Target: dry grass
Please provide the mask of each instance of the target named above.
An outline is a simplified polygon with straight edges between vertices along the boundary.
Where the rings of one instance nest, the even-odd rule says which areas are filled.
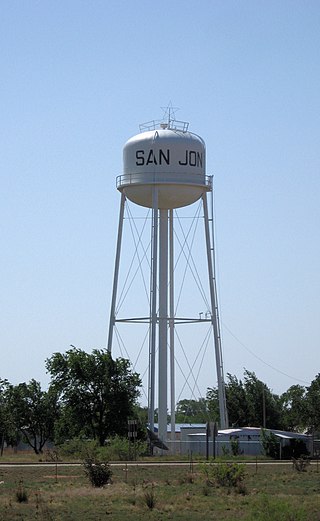
[[[206,486],[204,477],[195,464],[195,471],[190,480],[189,469],[178,467],[128,467],[127,473],[120,467],[114,468],[113,484],[97,489],[91,486],[79,467],[60,467],[57,482],[55,480],[55,469],[46,467],[0,468],[0,506],[0,521],[24,520],[67,521],[97,521],[108,518],[114,521],[129,521],[169,519],[188,521],[212,520],[227,521],[236,519],[240,521],[308,521],[320,521],[320,474],[313,465],[304,473],[295,472],[290,466],[260,466],[256,475],[254,467],[247,468],[245,477],[246,491],[245,496],[234,491],[228,492],[222,488]],[[18,503],[15,499],[16,490],[21,479],[28,494],[28,503]],[[146,503],[146,490],[152,489],[156,500],[154,508],[150,509]]]

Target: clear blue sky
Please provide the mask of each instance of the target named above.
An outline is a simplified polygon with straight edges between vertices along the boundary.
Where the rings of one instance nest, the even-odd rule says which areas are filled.
[[[204,137],[207,147],[207,172],[215,175],[215,203],[220,306],[222,321],[225,371],[242,377],[244,367],[253,371],[276,392],[281,393],[294,383],[310,382],[319,371],[320,304],[319,235],[320,213],[320,5],[318,1],[279,0],[258,1],[204,0],[197,3],[177,0],[159,2],[108,0],[56,0],[30,1],[2,0],[0,11],[0,61],[1,297],[1,377],[15,383],[35,378],[47,385],[44,360],[54,352],[67,350],[70,343],[86,349],[106,346],[119,200],[114,180],[122,169],[122,148],[125,141],[137,132],[139,123],[162,116],[161,108],[170,101],[181,109],[176,117],[190,122],[190,129]],[[291,376],[283,376],[257,358]]]

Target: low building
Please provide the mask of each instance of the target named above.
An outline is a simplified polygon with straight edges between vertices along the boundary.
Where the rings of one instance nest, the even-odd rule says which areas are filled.
[[[294,445],[294,440],[299,440],[304,443],[308,452],[312,454],[312,436],[301,433],[290,432],[271,429],[263,429],[256,427],[230,428],[231,429],[218,430],[217,434],[214,438],[211,432],[207,438],[207,431],[206,424],[177,424],[175,430],[174,437],[171,432],[171,426],[168,424],[167,439],[166,443],[171,453],[182,454],[194,454],[206,456],[208,452],[210,457],[215,456],[232,455],[236,452],[243,455],[254,456],[262,455],[265,453],[262,441],[262,430],[268,435],[274,434],[275,444],[278,439],[279,447],[278,451],[280,459],[288,453],[287,447]],[[155,425],[155,430],[157,433],[157,425]]]
[[[181,444],[181,453],[185,454],[191,451],[195,454],[206,455],[208,449],[210,456],[221,456],[229,454],[232,455],[236,453],[243,455],[257,456],[265,453],[262,437],[262,431],[264,431],[268,437],[272,433],[276,444],[277,440],[280,446],[278,451],[280,460],[287,452],[286,447],[294,446],[297,440],[304,443],[307,451],[312,453],[312,437],[306,434],[270,429],[264,429],[253,427],[238,428],[219,430],[214,440],[212,436],[208,436],[208,441],[205,427],[201,432],[193,432],[189,429],[181,434],[181,439],[184,443]],[[207,450],[207,442],[209,446]]]

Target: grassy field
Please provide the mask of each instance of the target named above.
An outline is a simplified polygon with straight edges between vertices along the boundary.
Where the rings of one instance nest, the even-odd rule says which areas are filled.
[[[320,473],[315,464],[309,467],[306,472],[297,472],[291,466],[281,466],[262,465],[246,467],[244,483],[240,490],[208,485],[205,477],[198,464],[194,464],[192,473],[189,467],[179,467],[127,466],[113,467],[113,483],[100,489],[92,487],[84,474],[82,467],[58,467],[57,477],[55,466],[25,467],[12,466],[0,468],[0,521],[20,520],[73,521],[103,520],[110,519],[116,521],[162,520],[201,521],[205,520],[282,521],[320,521]],[[26,496],[28,502],[17,502],[17,492]],[[154,508],[147,507],[153,502]]]

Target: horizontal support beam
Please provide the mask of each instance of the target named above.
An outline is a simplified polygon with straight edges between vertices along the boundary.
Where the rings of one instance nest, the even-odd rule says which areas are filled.
[[[176,317],[173,319],[173,323],[179,325],[177,324],[198,323],[211,323],[213,319],[209,318],[188,318]],[[128,318],[116,319],[115,322],[126,323],[126,322],[131,323],[150,323],[151,321],[150,317],[137,317],[133,318]],[[159,317],[157,317],[157,322],[159,322]]]

